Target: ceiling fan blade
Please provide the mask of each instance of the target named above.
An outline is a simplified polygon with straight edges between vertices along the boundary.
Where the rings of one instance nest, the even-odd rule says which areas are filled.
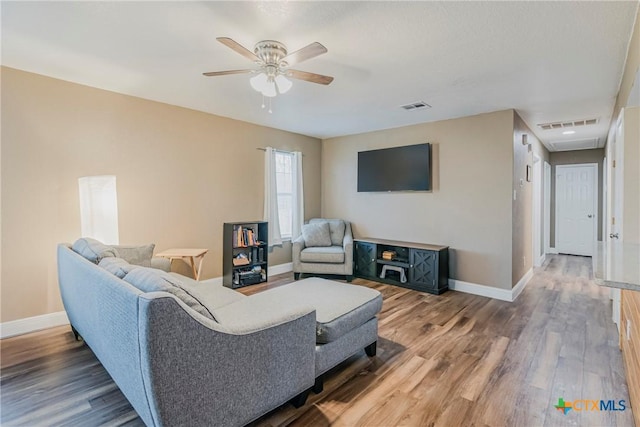
[[[326,53],[327,49],[321,44],[317,42],[314,42],[286,56],[283,60],[287,62],[288,65],[293,65],[320,55]]]
[[[220,76],[224,75],[237,74],[250,73],[254,70],[248,69],[244,69],[240,70],[232,70],[213,72],[206,72],[202,74],[205,76]]]
[[[252,52],[232,39],[227,37],[218,37],[217,40],[221,43],[235,51],[240,54],[253,61],[260,61],[260,59]]]
[[[286,75],[294,78],[311,82],[319,84],[328,85],[335,79],[332,77],[303,71],[295,70],[287,70]]]

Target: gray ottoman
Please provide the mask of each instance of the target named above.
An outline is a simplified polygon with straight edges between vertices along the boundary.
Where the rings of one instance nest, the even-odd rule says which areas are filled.
[[[322,374],[329,370],[363,348],[370,357],[375,356],[378,336],[377,316],[382,306],[382,295],[378,291],[362,286],[337,282],[320,278],[312,277],[266,291],[269,297],[284,301],[290,306],[306,305],[313,306],[316,310],[316,383],[313,390],[317,393],[322,392]]]

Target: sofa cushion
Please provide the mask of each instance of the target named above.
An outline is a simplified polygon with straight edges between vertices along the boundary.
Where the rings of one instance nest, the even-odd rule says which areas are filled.
[[[161,291],[171,293],[191,308],[201,314],[210,319],[215,320],[210,311],[195,297],[186,290],[180,280],[170,274],[160,270],[146,267],[138,267],[131,270],[123,279],[143,292],[154,292]]]
[[[75,241],[72,246],[72,250],[79,254],[91,262],[98,264],[104,257],[118,257],[117,251],[112,247],[104,244],[95,239],[84,237],[86,238],[81,238]]]
[[[323,222],[316,222],[302,225],[302,234],[306,247],[326,247],[331,246],[331,241],[329,224],[325,221]]]
[[[132,269],[138,267],[130,264],[122,258],[112,257],[106,257],[101,260],[98,265],[109,272],[115,275],[121,279],[125,277]]]
[[[177,273],[168,273],[182,283],[182,288],[195,298],[211,312],[222,307],[247,298],[244,294],[218,284],[202,282],[197,281],[188,277],[183,276]]]
[[[346,229],[346,225],[344,221],[340,219],[319,219],[313,219],[308,222],[312,223],[321,222],[325,221],[329,223],[330,236],[332,245],[342,246]]]
[[[138,246],[126,245],[119,245],[113,246],[116,250],[120,258],[125,260],[131,264],[147,267],[151,267],[151,260],[153,256],[153,252],[156,244],[151,244]]]
[[[258,307],[286,307],[309,306],[314,307],[316,311],[316,342],[320,344],[328,343],[336,340],[350,331],[364,324],[376,316],[382,306],[382,297],[379,291],[362,286],[341,283],[315,277],[302,280],[252,295],[248,298],[254,310]],[[249,302],[245,300],[239,303],[230,304],[215,311],[216,318],[222,324],[235,321],[241,308]]]
[[[343,246],[330,246],[328,247],[311,247],[303,249],[300,254],[300,259],[302,262],[317,263],[333,263],[340,264],[344,263],[345,257]]]

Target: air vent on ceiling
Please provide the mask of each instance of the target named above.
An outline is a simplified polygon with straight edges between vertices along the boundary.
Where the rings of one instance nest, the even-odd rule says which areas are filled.
[[[587,119],[571,121],[562,122],[558,122],[538,124],[537,126],[544,130],[560,129],[564,128],[568,128],[580,126],[591,125],[596,124],[598,121],[597,117],[592,119]]]
[[[574,150],[593,149],[598,148],[599,138],[587,138],[589,139],[584,139],[565,141],[552,141],[548,144],[556,151],[567,151]]]
[[[408,111],[412,110],[428,108],[432,108],[430,107],[432,106],[422,101],[418,101],[410,104],[403,105],[400,107]]]

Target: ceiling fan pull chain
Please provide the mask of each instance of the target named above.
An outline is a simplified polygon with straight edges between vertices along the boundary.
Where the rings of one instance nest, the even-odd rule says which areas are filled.
[[[266,96],[262,95],[262,103],[261,108],[264,109],[265,107],[265,97]]]
[[[272,111],[272,107],[271,109],[272,103],[272,99],[270,96],[269,101],[269,109],[268,111],[271,115]]]

